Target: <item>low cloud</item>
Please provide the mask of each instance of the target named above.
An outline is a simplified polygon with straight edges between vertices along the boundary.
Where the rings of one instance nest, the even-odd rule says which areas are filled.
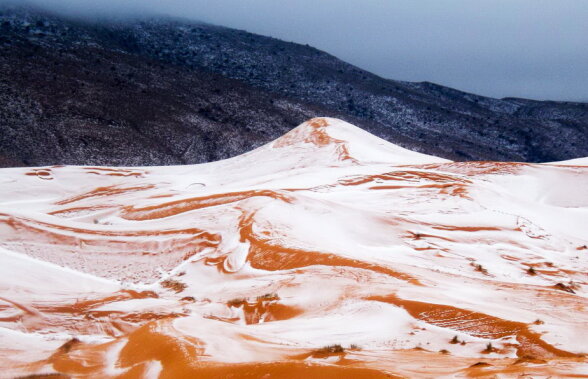
[[[87,17],[124,17],[163,14],[205,21],[314,46],[387,78],[414,81],[430,81],[468,91],[495,97],[514,96],[543,99],[588,101],[588,1],[582,0],[358,0],[219,0],[214,2],[201,0],[31,0],[30,3],[62,13]]]

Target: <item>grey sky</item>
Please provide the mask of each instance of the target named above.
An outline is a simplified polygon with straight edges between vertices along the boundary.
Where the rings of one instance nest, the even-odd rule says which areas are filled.
[[[314,46],[349,62],[387,78],[414,81],[429,81],[480,94],[497,97],[514,96],[543,99],[588,101],[588,0],[213,0],[34,0],[37,4],[83,14],[129,14],[157,12],[201,20]]]

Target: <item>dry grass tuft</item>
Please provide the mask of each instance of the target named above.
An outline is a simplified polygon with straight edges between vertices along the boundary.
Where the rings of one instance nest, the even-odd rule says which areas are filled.
[[[491,342],[489,342],[486,346],[486,347],[483,351],[483,353],[491,353],[495,351],[497,350],[493,347],[493,346]]]
[[[477,264],[472,262],[473,263],[469,263],[475,268],[475,271],[480,272],[485,275],[487,275],[489,274],[487,269],[482,266],[481,264]]]
[[[269,293],[265,294],[256,298],[259,301],[276,301],[280,300],[280,298],[277,293]]]
[[[566,285],[560,282],[553,286],[557,289],[570,293],[575,294],[575,292],[571,285]]]

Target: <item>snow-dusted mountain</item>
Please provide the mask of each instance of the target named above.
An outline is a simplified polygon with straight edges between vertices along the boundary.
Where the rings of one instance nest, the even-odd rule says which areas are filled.
[[[539,162],[556,161],[588,156],[588,105],[583,103],[545,102],[517,99],[493,99],[466,93],[430,83],[410,83],[384,79],[353,66],[317,49],[236,30],[182,20],[154,19],[119,22],[73,20],[30,9],[0,9],[0,167],[63,164],[108,165],[160,165],[200,163],[222,159],[244,153],[271,141],[307,119],[317,116],[330,116],[344,119],[389,141],[410,149],[454,160],[493,160]]]
[[[587,352],[588,168],[585,161],[540,164],[479,162],[459,163],[406,150],[340,120],[316,117],[261,148],[231,159],[199,165],[131,168],[60,166],[0,169],[0,377],[58,373],[76,377],[265,377],[408,377],[557,376],[584,375],[588,370]]]

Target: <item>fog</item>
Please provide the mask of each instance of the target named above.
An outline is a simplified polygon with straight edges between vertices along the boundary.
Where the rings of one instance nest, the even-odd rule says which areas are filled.
[[[34,0],[35,5],[78,16],[122,17],[161,14],[195,19],[314,46],[353,64],[387,78],[411,81],[429,81],[488,96],[499,97],[513,96],[540,99],[588,101],[588,1],[584,0],[282,0],[219,0],[213,1],[189,0]]]

